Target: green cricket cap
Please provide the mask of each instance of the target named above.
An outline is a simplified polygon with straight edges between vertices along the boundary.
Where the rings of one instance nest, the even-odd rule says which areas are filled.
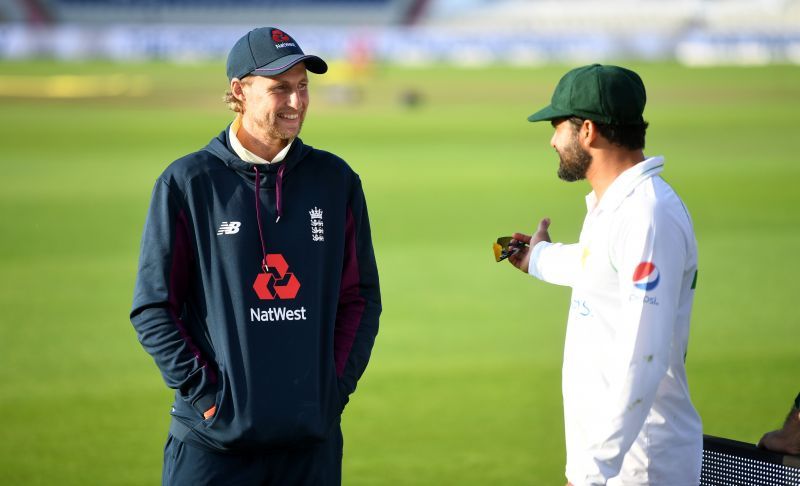
[[[551,120],[575,116],[606,124],[631,125],[644,125],[643,113],[646,101],[646,93],[644,85],[639,75],[628,69],[611,65],[592,64],[574,69],[566,73],[559,82],[552,96],[550,105],[527,117],[530,122]]]

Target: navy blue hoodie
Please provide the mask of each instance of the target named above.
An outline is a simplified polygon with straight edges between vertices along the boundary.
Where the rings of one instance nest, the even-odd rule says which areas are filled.
[[[143,234],[131,319],[143,348],[153,357],[168,386],[176,390],[170,431],[179,438],[211,450],[233,451],[301,446],[324,439],[335,425],[368,362],[378,328],[381,306],[378,280],[365,201],[359,177],[342,159],[295,140],[283,162],[260,166],[240,160],[231,149],[226,129],[203,149],[173,162],[157,180]],[[206,421],[202,414],[215,404],[217,413]]]

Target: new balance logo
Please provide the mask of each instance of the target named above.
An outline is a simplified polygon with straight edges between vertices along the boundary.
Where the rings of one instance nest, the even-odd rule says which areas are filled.
[[[242,222],[234,221],[230,222],[222,222],[217,232],[217,235],[230,235],[238,233]]]

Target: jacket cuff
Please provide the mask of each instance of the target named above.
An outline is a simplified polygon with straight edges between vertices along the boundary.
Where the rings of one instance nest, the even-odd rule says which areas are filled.
[[[201,396],[196,400],[192,404],[193,407],[202,417],[206,411],[216,404],[216,393],[209,393]]]
[[[340,378],[337,383],[338,387],[339,396],[340,402],[340,413],[343,412],[346,405],[349,401],[350,392],[345,382]]]

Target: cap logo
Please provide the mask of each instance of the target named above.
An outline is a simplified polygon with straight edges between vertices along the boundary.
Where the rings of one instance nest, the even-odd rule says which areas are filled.
[[[297,47],[297,46],[287,34],[282,31],[278,29],[272,29],[271,34],[272,38],[275,43],[275,48],[278,49],[286,47]]]
[[[286,34],[280,30],[274,28],[271,32],[272,38],[274,42],[278,43],[290,41],[290,37]]]
[[[287,34],[282,31],[278,29],[273,29],[271,32],[272,39],[275,43],[275,48],[278,49],[288,47],[297,47],[296,43],[292,42],[292,40]]]

